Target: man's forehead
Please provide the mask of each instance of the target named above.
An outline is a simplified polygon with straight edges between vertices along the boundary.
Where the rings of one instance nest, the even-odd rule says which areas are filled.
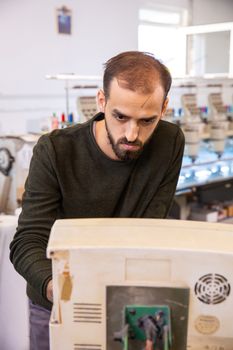
[[[111,96],[111,92],[114,92],[122,90],[129,91],[136,94],[143,96],[147,99],[154,95],[160,95],[161,93],[164,94],[164,89],[162,84],[159,78],[155,80],[153,85],[152,87],[152,84],[150,89],[146,90],[142,87],[131,87],[127,81],[121,79],[115,78],[114,77],[110,84],[110,92],[109,96]]]

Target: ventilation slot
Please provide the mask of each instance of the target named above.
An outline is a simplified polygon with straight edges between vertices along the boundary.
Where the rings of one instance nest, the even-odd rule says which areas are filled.
[[[73,312],[73,322],[92,323],[96,323],[100,324],[102,321],[102,308],[101,304],[80,303],[74,303]]]
[[[73,350],[102,350],[102,346],[101,345],[93,344],[74,344],[74,346]]]
[[[199,279],[195,285],[195,286],[194,290],[197,297],[200,301],[206,304],[218,304],[226,300],[230,293],[231,289],[231,287],[227,280],[224,276],[217,274],[206,274]]]

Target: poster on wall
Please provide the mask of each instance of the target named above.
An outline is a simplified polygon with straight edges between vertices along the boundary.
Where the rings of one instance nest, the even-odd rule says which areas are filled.
[[[71,10],[66,7],[67,6],[62,6],[62,7],[57,9],[56,11],[56,15],[57,27],[58,34],[65,34],[70,35],[71,33],[71,26],[72,14]]]

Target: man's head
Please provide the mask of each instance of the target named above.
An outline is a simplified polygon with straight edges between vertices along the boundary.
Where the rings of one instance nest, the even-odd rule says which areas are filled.
[[[101,111],[105,113],[105,130],[107,137],[109,150],[106,148],[112,158],[120,160],[129,160],[137,158],[142,151],[145,143],[149,140],[159,121],[165,112],[168,101],[167,97],[171,84],[171,76],[167,68],[150,54],[136,51],[122,53],[108,60],[105,65],[105,69],[103,83],[103,90],[98,91],[98,103]]]
[[[105,62],[105,69],[103,79],[103,87],[106,100],[110,97],[110,89],[111,83],[115,77],[121,86],[132,91],[135,91],[144,94],[148,94],[153,92],[155,88],[155,85],[159,80],[164,90],[164,102],[171,87],[172,79],[170,73],[166,66],[164,65],[150,53],[135,51],[130,51],[121,53]]]

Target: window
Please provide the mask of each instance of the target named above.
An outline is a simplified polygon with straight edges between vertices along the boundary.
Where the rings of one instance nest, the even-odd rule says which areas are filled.
[[[207,77],[220,76],[233,76],[233,70],[233,22],[225,22],[223,23],[218,23],[185,27],[182,30],[186,37],[187,47],[187,73],[192,76],[201,76],[203,75]]]
[[[186,56],[186,42],[184,34],[180,29],[184,23],[186,13],[183,11],[164,11],[158,10],[140,9],[139,14],[138,43],[138,50],[143,51],[150,52],[154,54],[156,58],[160,59],[170,70],[173,77],[185,76],[186,66],[185,58]]]

